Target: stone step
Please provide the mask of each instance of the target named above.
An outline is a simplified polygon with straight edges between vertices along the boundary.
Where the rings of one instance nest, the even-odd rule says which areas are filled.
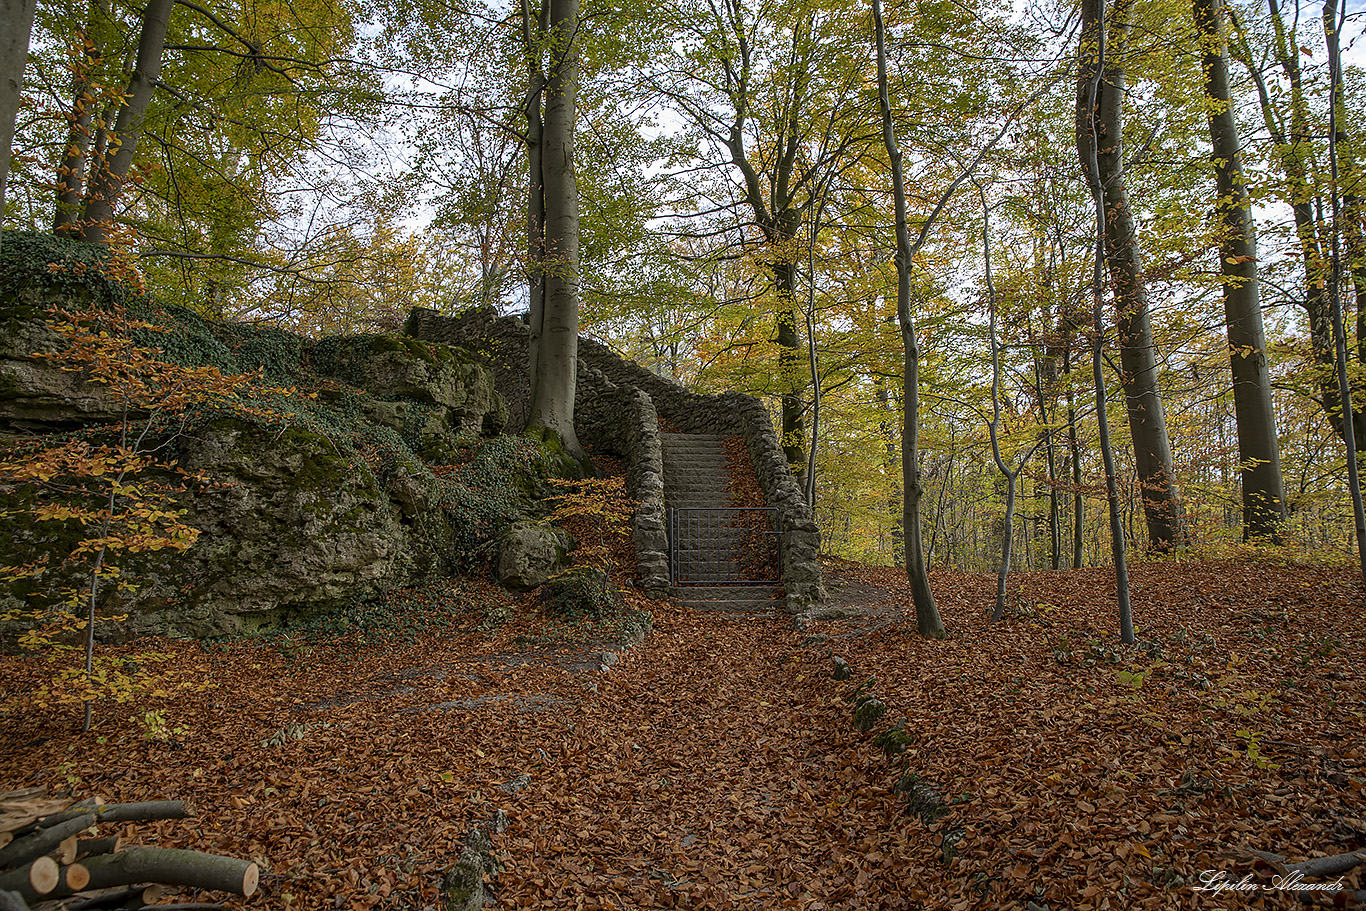
[[[661,434],[664,475],[664,491],[666,504],[674,508],[725,507],[730,505],[731,497],[728,489],[731,479],[727,457],[722,447],[725,437],[718,435],[672,434]]]
[[[701,611],[753,614],[760,616],[768,616],[785,608],[781,587],[767,586],[720,585],[716,586],[675,586],[670,591],[671,598],[678,605]]]
[[[672,508],[727,508],[731,506],[731,477],[729,463],[722,444],[726,437],[716,435],[661,434],[666,504]],[[781,589],[770,586],[686,585],[674,589],[674,600],[693,609],[734,613],[773,612],[782,606]],[[745,562],[739,558],[750,531],[745,528],[718,528],[708,530],[708,538],[690,547],[680,560],[681,571],[688,575],[715,578],[745,578]]]
[[[675,507],[712,508],[730,507],[730,493],[724,485],[682,485],[674,486],[666,484],[664,492],[666,503]],[[692,501],[685,504],[684,500]]]

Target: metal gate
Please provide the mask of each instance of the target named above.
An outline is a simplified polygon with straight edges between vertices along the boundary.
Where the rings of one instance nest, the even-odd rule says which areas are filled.
[[[689,507],[670,509],[670,560],[672,585],[778,584],[781,573],[780,536],[778,510],[774,508],[732,508]]]

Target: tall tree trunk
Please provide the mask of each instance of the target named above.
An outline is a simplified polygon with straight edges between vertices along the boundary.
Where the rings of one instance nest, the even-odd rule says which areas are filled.
[[[1171,449],[1157,377],[1158,368],[1134,217],[1128,199],[1123,160],[1123,108],[1127,77],[1123,56],[1128,30],[1129,0],[1119,0],[1103,71],[1094,108],[1084,112],[1093,122],[1077,132],[1084,161],[1091,155],[1090,138],[1094,131],[1098,145],[1094,152],[1098,161],[1106,211],[1105,259],[1114,289],[1126,405],[1150,547],[1162,553],[1183,542],[1181,499],[1174,477]],[[1083,4],[1083,27],[1094,29],[1095,4]],[[1088,91],[1092,80],[1079,82],[1079,91]]]
[[[944,638],[945,631],[930,587],[922,540],[920,505],[923,494],[918,449],[919,375],[919,351],[915,328],[910,309],[910,284],[913,265],[913,252],[909,236],[906,192],[901,164],[902,156],[893,126],[888,83],[885,33],[880,0],[873,0],[873,7],[882,131],[891,171],[896,218],[897,311],[905,358],[903,393],[902,467],[904,498],[903,521],[906,544],[906,565],[920,635],[933,638]]]
[[[1332,264],[1329,285],[1336,354],[1336,370],[1339,386],[1339,399],[1347,406],[1340,409],[1346,452],[1349,490],[1353,504],[1355,536],[1362,579],[1366,584],[1366,506],[1363,502],[1354,424],[1347,360],[1347,342],[1342,304],[1343,254],[1347,254],[1349,269],[1353,264],[1353,257],[1366,256],[1366,250],[1360,249],[1362,227],[1357,223],[1360,195],[1351,177],[1345,182],[1351,189],[1338,194],[1344,177],[1338,158],[1345,152],[1350,161],[1350,146],[1345,129],[1338,135],[1347,113],[1342,101],[1345,89],[1342,77],[1340,49],[1340,34],[1345,16],[1338,16],[1336,0],[1325,0],[1323,15],[1332,89],[1330,95],[1330,142],[1329,149],[1331,188],[1333,196]],[[1358,308],[1358,351],[1365,342],[1361,337],[1366,314],[1362,313],[1364,282],[1359,270],[1351,268],[1356,277],[1355,289]],[[1340,225],[1345,235],[1346,250],[1341,249],[1338,236]]]
[[[1043,430],[1047,471],[1048,520],[1050,547],[1050,568],[1056,570],[1061,567],[1061,536],[1060,503],[1057,472],[1057,449],[1053,428]],[[1035,394],[1039,404],[1041,418],[1045,424],[1051,424],[1056,415],[1056,363],[1044,364],[1050,360],[1046,350],[1041,356],[1032,321],[1029,326],[1031,347],[1034,351],[1033,361]]]
[[[0,64],[0,219],[2,217],[16,122],[22,94],[23,75],[27,62],[29,43],[36,6],[35,0],[0,0]]]
[[[545,201],[543,167],[543,145],[544,123],[542,111],[546,81],[544,72],[542,43],[548,28],[547,17],[550,11],[550,0],[543,0],[534,17],[528,0],[521,0],[523,39],[528,75],[528,89],[523,112],[527,123],[526,141],[528,166],[527,227],[527,278],[529,290],[529,378],[530,398],[534,400],[539,377],[538,358],[545,311]]]
[[[579,72],[577,32],[579,0],[547,0],[551,5],[548,31],[554,65],[546,82],[541,161],[545,212],[544,304],[540,324],[532,329],[536,368],[528,425],[556,433],[566,453],[581,463],[587,462],[573,426],[577,367],[580,238],[578,193],[574,162],[574,131]]]
[[[1061,382],[1065,399],[1067,430],[1066,451],[1070,477],[1071,505],[1070,564],[1073,569],[1081,568],[1083,560],[1084,534],[1084,500],[1083,495],[1080,444],[1077,428],[1075,393],[1072,383],[1072,346],[1078,327],[1076,315],[1064,313],[1058,317],[1055,341],[1048,344],[1046,364],[1054,364],[1048,374],[1051,382]],[[1057,373],[1057,364],[1061,360],[1061,375]]]
[[[103,43],[100,39],[108,6],[98,0],[92,0],[89,6],[87,25],[78,35],[82,57],[73,70],[73,104],[68,116],[69,125],[67,141],[62,160],[57,169],[56,198],[53,231],[59,235],[81,236],[80,213],[93,126],[96,87],[93,81],[94,72],[101,62]]]
[[[173,0],[148,0],[144,13],[136,60],[113,130],[108,153],[93,161],[82,224],[84,241],[105,245],[112,227],[114,208],[122,192],[142,130],[143,121],[158,79]]]
[[[1105,196],[1098,156],[1099,139],[1094,132],[1097,125],[1094,114],[1100,99],[1100,87],[1106,67],[1106,20],[1103,0],[1082,0],[1084,28],[1080,40],[1079,89],[1076,116],[1078,150],[1094,201],[1096,216],[1096,240],[1091,288],[1093,303],[1091,338],[1092,366],[1099,440],[1105,473],[1112,553],[1116,576],[1120,636],[1123,643],[1133,643],[1135,639],[1132,623],[1126,554],[1114,459],[1108,424],[1106,385],[1102,367],[1104,270],[1107,224]]]
[[[984,273],[989,302],[989,342],[992,375],[991,392],[992,416],[988,427],[992,457],[998,471],[1005,482],[1006,492],[1004,514],[1002,518],[1000,558],[998,566],[995,604],[991,619],[994,624],[1004,618],[1006,606],[1006,588],[1012,560],[1013,540],[1018,477],[1029,456],[1025,455],[1018,467],[1013,469],[1005,463],[1000,446],[1000,423],[1002,410],[1001,391],[1001,348],[997,336],[997,295],[991,267],[990,226],[990,211],[985,194],[979,186],[984,221],[982,233],[983,243]]]
[[[1221,232],[1220,258],[1241,471],[1244,539],[1281,543],[1285,505],[1261,309],[1255,227],[1241,162],[1241,151],[1233,111],[1224,46],[1222,0],[1192,0],[1193,16],[1203,47],[1202,63],[1209,114],[1212,159],[1215,167]]]
[[[794,258],[804,214],[795,204],[795,188],[802,135],[800,117],[804,116],[810,74],[798,74],[792,85],[784,125],[775,140],[771,168],[761,177],[745,146],[745,138],[751,104],[752,50],[740,18],[740,5],[727,2],[724,17],[712,7],[716,17],[732,34],[735,59],[727,64],[726,90],[735,112],[725,143],[732,163],[739,171],[744,184],[744,198],[767,245],[768,266],[775,296],[774,317],[775,340],[779,348],[778,374],[781,415],[781,445],[800,487],[806,488],[806,471],[802,357],[795,295],[797,262]],[[805,35],[794,27],[792,35],[794,57]]]
[[[1236,54],[1252,76],[1257,91],[1264,124],[1273,143],[1274,157],[1284,177],[1298,240],[1305,279],[1303,305],[1309,320],[1312,357],[1318,368],[1315,379],[1319,389],[1319,399],[1325,413],[1340,436],[1344,433],[1335,368],[1335,353],[1328,283],[1326,244],[1320,236],[1319,212],[1326,209],[1309,176],[1309,164],[1312,151],[1308,106],[1304,93],[1299,49],[1293,35],[1289,35],[1277,0],[1267,0],[1274,33],[1274,57],[1290,86],[1288,128],[1283,117],[1278,117],[1271,93],[1240,28]],[[1355,427],[1357,447],[1361,449],[1366,440],[1362,434],[1366,424],[1358,420]]]
[[[1332,164],[1338,199],[1337,208],[1340,218],[1335,218],[1341,238],[1339,282],[1350,282],[1357,305],[1356,322],[1357,340],[1355,356],[1358,363],[1366,362],[1366,202],[1362,188],[1363,174],[1353,137],[1347,128],[1348,113],[1343,101],[1345,86],[1342,82],[1340,48],[1342,20],[1334,21],[1338,8],[1336,0],[1325,0],[1323,16],[1323,25],[1330,58],[1330,69],[1333,73],[1332,108]]]

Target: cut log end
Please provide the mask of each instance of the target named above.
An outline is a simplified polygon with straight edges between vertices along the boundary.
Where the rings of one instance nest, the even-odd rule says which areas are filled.
[[[61,885],[64,891],[71,892],[79,892],[88,886],[91,878],[89,870],[83,865],[78,863],[72,863],[61,868]]]
[[[65,864],[70,864],[74,862],[77,856],[78,844],[79,840],[75,834],[73,834],[61,840],[55,852],[60,863]]]
[[[249,897],[253,895],[257,889],[259,884],[259,870],[258,865],[253,862],[247,868],[244,872],[241,890],[241,894],[245,897]]]
[[[34,892],[40,895],[45,895],[55,891],[61,880],[61,869],[56,861],[52,857],[44,856],[33,861],[28,870],[28,881]]]

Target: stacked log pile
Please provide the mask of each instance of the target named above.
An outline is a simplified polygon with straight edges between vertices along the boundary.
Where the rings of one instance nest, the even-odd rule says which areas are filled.
[[[78,802],[49,797],[43,788],[29,788],[0,794],[0,911],[106,911],[110,909],[213,909],[221,906],[210,903],[157,904],[167,886],[185,886],[249,897],[255,892],[260,874],[256,864],[228,857],[187,850],[124,845],[119,835],[100,833],[99,826],[193,817],[195,812],[187,802],[176,800],[107,804],[95,797]]]

